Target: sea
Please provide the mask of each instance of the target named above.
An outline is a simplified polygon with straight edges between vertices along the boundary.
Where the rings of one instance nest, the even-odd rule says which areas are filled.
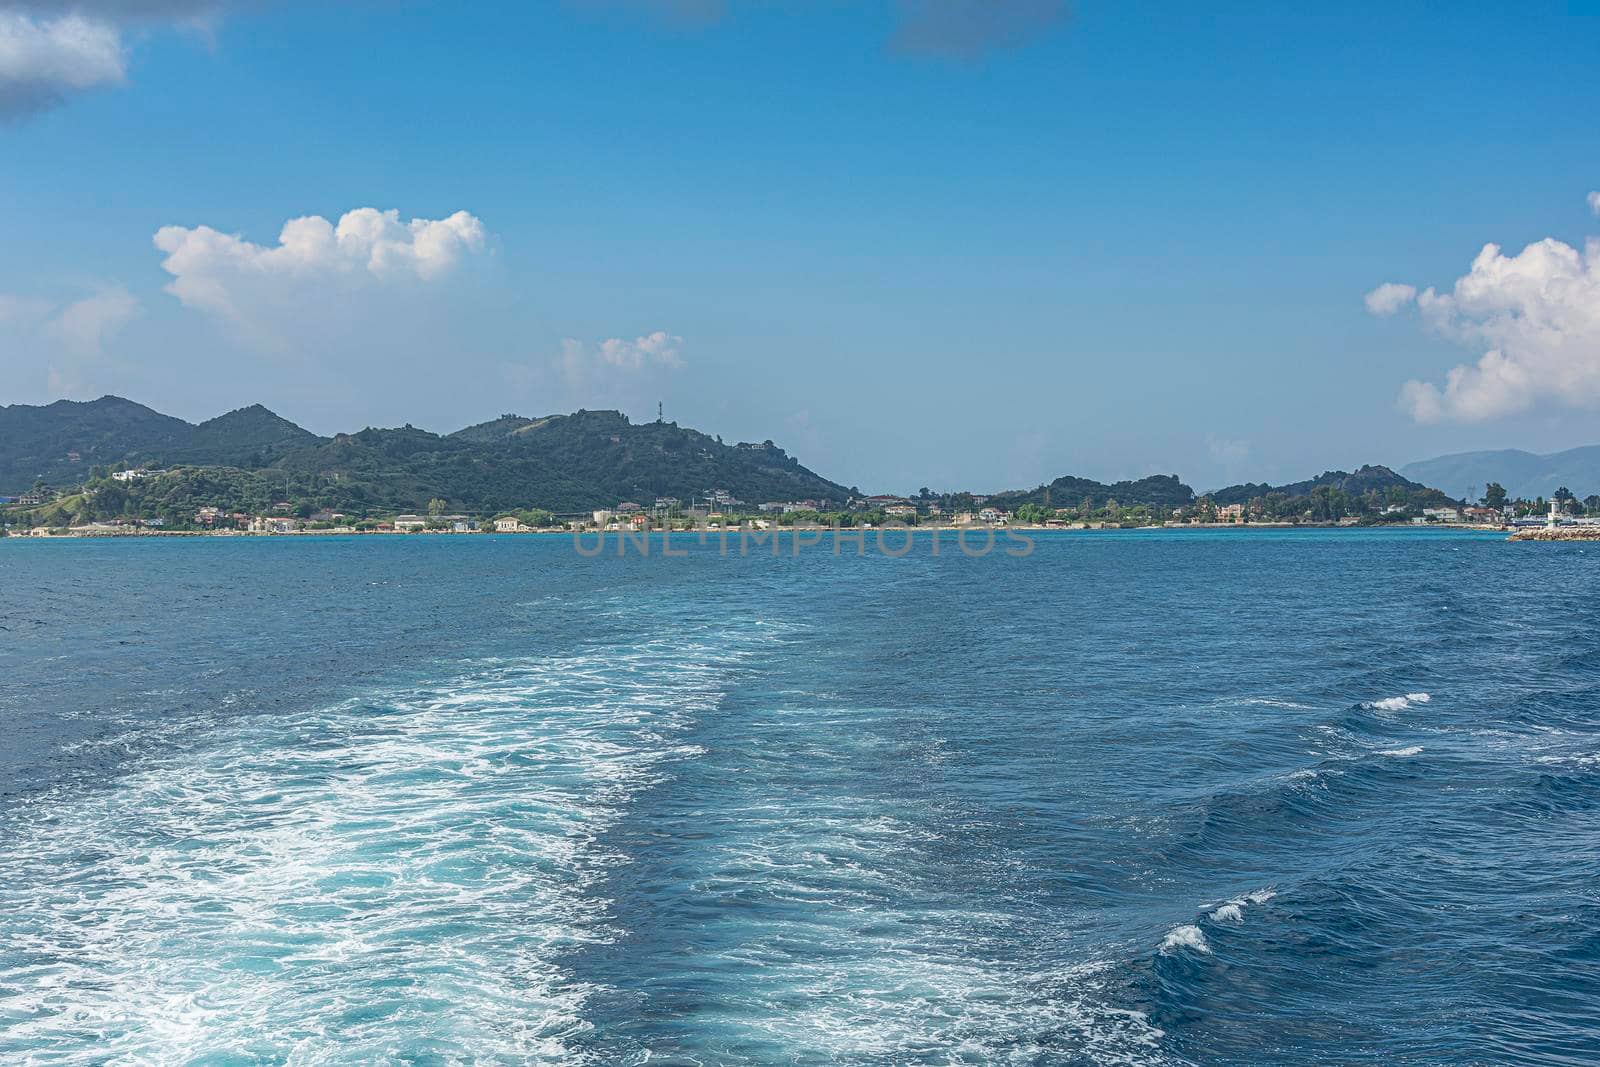
[[[1508,543],[1503,535],[1451,530],[1154,530],[1033,533],[1028,550],[961,551],[948,534],[892,543],[738,545],[678,537],[672,556],[548,535],[0,540],[0,1064],[1592,1064],[1600,1051],[1600,543]]]

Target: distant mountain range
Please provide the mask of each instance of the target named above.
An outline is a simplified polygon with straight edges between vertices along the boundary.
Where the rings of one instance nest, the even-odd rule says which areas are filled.
[[[81,483],[94,467],[191,467],[207,469],[205,490],[219,499],[254,505],[258,495],[296,495],[338,510],[421,509],[437,497],[453,508],[478,512],[534,506],[565,513],[665,496],[688,500],[715,487],[748,502],[821,498],[843,504],[853,491],[805,468],[772,442],[731,444],[670,422],[634,424],[618,411],[584,411],[535,419],[510,415],[443,436],[409,426],[320,437],[256,405],[195,425],[116,396],[93,401],[0,407],[0,493],[18,494],[40,480],[57,486]],[[224,479],[216,469],[235,472]]]
[[[533,418],[510,414],[444,435],[406,426],[321,437],[255,404],[195,425],[117,396],[91,401],[0,407],[0,494],[19,495],[40,481],[63,488],[82,483],[94,469],[179,468],[179,474],[126,486],[139,510],[177,514],[202,503],[258,511],[282,501],[358,514],[420,510],[437,498],[451,509],[478,514],[530,506],[569,514],[631,500],[645,505],[662,496],[688,501],[717,488],[748,504],[810,499],[841,506],[860,491],[817,475],[770,441],[732,444],[668,421],[634,424],[617,411],[587,411]],[[1194,503],[1195,491],[1171,474],[1109,483],[1068,475],[1032,489],[989,494],[993,506],[1102,506],[1109,502],[1173,509]],[[1276,486],[1258,482],[1231,486],[1208,494],[1220,506],[1276,493],[1302,498],[1325,486],[1355,497],[1401,489],[1412,503],[1444,503],[1447,495],[1382,466],[1364,466],[1353,473],[1332,470],[1312,479]],[[1484,475],[1453,483],[1459,497]]]
[[[1439,487],[1452,495],[1473,499],[1481,498],[1488,482],[1498,482],[1514,498],[1548,498],[1559,488],[1565,486],[1581,499],[1600,492],[1600,446],[1585,446],[1551,454],[1541,455],[1516,449],[1459,453],[1408,464],[1401,468],[1403,474]]]

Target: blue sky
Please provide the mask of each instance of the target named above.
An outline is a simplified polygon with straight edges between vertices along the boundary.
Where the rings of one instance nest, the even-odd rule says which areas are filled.
[[[1600,225],[1586,197],[1600,186],[1600,4],[1341,5],[1315,16],[1267,5],[1079,2],[1059,20],[1053,0],[938,8],[891,2],[265,3],[220,6],[192,0],[0,3],[0,404],[119,393],[190,419],[259,401],[319,432],[408,422],[441,432],[500,414],[611,407],[651,419],[659,399],[674,420],[735,440],[773,438],[826,475],[873,490],[1024,487],[1068,472],[1109,479],[1172,471],[1201,489],[1483,447],[1557,448],[1600,442],[1600,292],[1584,242]],[[300,258],[267,255],[288,220],[370,209],[399,213],[370,243],[315,245]],[[472,221],[418,238],[408,220],[446,220],[463,211]],[[1363,301],[1382,282],[1415,286],[1379,310]],[[1576,255],[1521,259],[1524,246],[1548,237]],[[67,17],[108,37],[57,32]],[[1472,266],[1489,241],[1505,259]]]

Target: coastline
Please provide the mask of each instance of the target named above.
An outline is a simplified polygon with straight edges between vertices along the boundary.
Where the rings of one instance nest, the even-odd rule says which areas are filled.
[[[111,529],[67,529],[60,532],[42,528],[0,536],[0,542],[11,540],[196,539],[265,539],[334,537],[391,538],[570,537],[614,534],[631,538],[661,534],[695,536],[744,534],[845,533],[955,533],[974,535],[1025,532],[1030,534],[1131,533],[1154,531],[1214,531],[1257,532],[1361,530],[1387,530],[1509,532],[1508,540],[1600,540],[1600,527],[1537,528],[1517,531],[1505,526],[1461,523],[1401,524],[1292,523],[1262,522],[1258,523],[1170,523],[1135,526],[1104,524],[1043,525],[1003,524],[835,527],[823,526],[782,526],[763,529],[752,525],[690,529],[623,530],[590,528],[556,528],[503,531],[304,529],[285,531]]]
[[[1536,541],[1600,541],[1600,526],[1569,526],[1567,527],[1538,527],[1519,530],[1509,535],[1508,540],[1525,542]]]

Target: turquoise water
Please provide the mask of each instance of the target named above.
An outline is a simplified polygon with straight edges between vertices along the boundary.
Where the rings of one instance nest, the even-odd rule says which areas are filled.
[[[763,1063],[1583,1063],[1600,1058],[1600,546],[1518,544],[1469,532],[1169,532],[1041,535],[1027,558],[915,548],[905,556],[723,554],[685,542],[686,558],[581,557],[564,538],[427,538],[0,542],[0,1061],[8,1063]]]

